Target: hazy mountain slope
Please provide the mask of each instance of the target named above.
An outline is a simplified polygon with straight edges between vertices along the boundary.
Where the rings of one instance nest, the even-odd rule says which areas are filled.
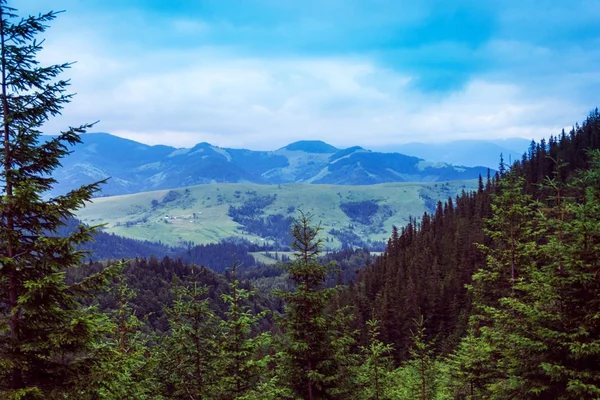
[[[387,152],[394,151],[424,159],[430,161],[442,162],[455,165],[462,165],[470,167],[481,166],[497,169],[500,158],[500,154],[502,154],[506,163],[521,159],[522,155],[528,148],[530,140],[518,138],[510,139],[488,140],[464,140],[442,143],[419,143],[417,142],[387,147],[378,148],[378,150]]]
[[[82,143],[74,146],[71,154],[62,159],[62,167],[56,170],[55,175],[58,181],[52,194],[60,194],[84,184],[112,177],[103,188],[104,194],[118,194],[138,191],[146,180],[157,170],[161,169],[162,165],[158,164],[153,166],[159,160],[163,159],[177,149],[164,145],[151,146],[103,133],[81,135]]]
[[[101,193],[105,196],[174,188],[211,183],[250,183],[267,184],[304,183],[360,185],[389,182],[424,182],[466,179],[474,179],[487,173],[486,168],[462,168],[443,163],[427,163],[417,157],[394,153],[377,153],[357,147],[339,149],[321,141],[299,141],[274,151],[254,151],[242,149],[219,148],[208,143],[200,143],[191,148],[177,149],[167,146],[150,146],[107,134],[83,134],[83,143],[74,147],[72,154],[64,158],[63,167],[56,171],[55,176],[59,183],[50,195],[60,194],[84,184],[111,177]]]

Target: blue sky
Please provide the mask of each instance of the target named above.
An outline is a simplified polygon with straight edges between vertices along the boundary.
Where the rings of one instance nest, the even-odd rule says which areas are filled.
[[[321,139],[340,147],[355,145],[377,147],[414,141],[435,142],[469,138],[546,137],[584,119],[588,112],[600,104],[600,0],[544,1],[511,0],[483,1],[294,0],[19,0],[17,5],[22,13],[48,11],[49,2],[54,10],[65,10],[46,33],[46,46],[40,57],[46,63],[78,61],[67,74],[77,95],[61,116],[47,125],[48,132],[81,122],[101,120],[95,129],[144,142],[188,146],[204,141],[220,146],[273,149],[299,139]]]

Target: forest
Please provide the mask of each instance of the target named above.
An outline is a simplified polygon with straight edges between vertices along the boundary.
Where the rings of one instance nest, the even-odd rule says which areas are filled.
[[[110,240],[135,249],[139,257],[112,261],[89,258],[90,244],[100,227],[75,223],[73,214],[97,193],[104,181],[85,185],[64,195],[48,199],[43,196],[56,182],[51,173],[91,124],[69,128],[50,140],[40,141],[41,127],[70,101],[69,82],[58,78],[70,64],[39,66],[36,56],[42,46],[36,39],[58,15],[54,12],[22,18],[0,0],[0,37],[2,141],[0,147],[2,197],[0,201],[0,399],[379,399],[600,399],[600,114],[596,108],[582,124],[535,144],[514,164],[507,166],[502,159],[495,176],[480,177],[478,189],[438,203],[431,211],[392,232],[381,256],[373,257],[363,250],[349,249],[323,257],[319,223],[299,210],[291,223],[290,244],[295,256],[274,266],[242,271],[246,255],[235,244],[174,249],[147,242]],[[347,203],[346,212],[367,221],[374,214],[377,204]],[[242,219],[272,199],[255,198],[243,208],[229,211]],[[215,270],[193,262],[206,253]],[[157,250],[167,255],[160,259],[151,255]]]

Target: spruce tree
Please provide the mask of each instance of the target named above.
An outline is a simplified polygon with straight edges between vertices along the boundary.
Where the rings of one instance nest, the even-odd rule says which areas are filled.
[[[367,400],[381,400],[389,398],[390,384],[390,372],[393,366],[393,361],[390,355],[393,349],[391,345],[385,344],[379,339],[380,333],[379,320],[367,320],[366,325],[368,329],[368,344],[365,346],[361,346],[362,358],[362,362],[358,369],[357,376],[360,392],[357,398]]]
[[[72,284],[65,283],[65,271],[78,266],[85,255],[77,246],[92,239],[93,229],[82,225],[66,237],[60,237],[55,231],[99,190],[99,182],[83,186],[64,195],[47,199],[46,194],[55,182],[50,173],[60,165],[60,159],[69,153],[69,146],[80,142],[79,135],[92,125],[87,124],[69,128],[48,140],[41,140],[41,129],[50,118],[60,114],[62,107],[73,98],[67,91],[69,82],[58,77],[70,64],[43,66],[35,59],[42,47],[36,36],[44,31],[57,14],[53,12],[20,18],[5,0],[0,0],[0,117],[2,139],[0,145],[0,387],[0,397],[12,399],[75,397],[90,372],[99,361],[94,352],[95,344],[107,325],[106,320],[92,307],[83,307],[80,300],[93,295],[107,283],[108,273],[104,272]]]
[[[599,277],[600,239],[600,154],[595,150],[591,154],[591,169],[579,172],[573,180],[564,184],[557,178],[547,179],[546,190],[555,194],[547,197],[545,204],[526,198],[519,208],[532,210],[513,247],[510,235],[497,229],[508,224],[492,225],[490,232],[495,234],[497,248],[513,248],[518,274],[512,281],[512,287],[498,298],[482,302],[480,296],[476,296],[475,305],[481,312],[481,337],[485,346],[490,346],[488,365],[480,364],[476,377],[493,376],[482,392],[492,398],[547,399],[576,399],[600,397],[600,342],[599,305],[600,281]],[[489,252],[488,257],[488,269],[484,274],[481,270],[475,277],[474,287],[480,291],[488,285],[502,284],[502,274],[494,274],[495,266],[504,264],[508,268],[510,263],[497,263],[502,257],[513,253]],[[507,214],[495,209],[493,221],[506,221]],[[500,193],[500,199],[507,194]],[[486,275],[489,280],[481,280]]]
[[[290,386],[297,396],[310,400],[328,398],[344,398],[343,394],[353,362],[349,350],[349,344],[353,342],[352,336],[347,330],[347,314],[345,310],[335,311],[328,308],[328,304],[337,293],[337,289],[323,287],[332,265],[323,265],[318,262],[322,240],[318,237],[321,227],[311,225],[309,216],[303,214],[293,223],[292,234],[295,240],[292,246],[296,251],[294,261],[284,266],[296,289],[291,292],[278,291],[277,294],[286,302],[285,311],[281,325],[285,335],[285,349],[286,377]]]
[[[428,400],[436,398],[437,387],[436,382],[437,377],[436,362],[432,343],[427,341],[423,318],[422,316],[414,321],[415,327],[412,335],[413,345],[410,351],[411,358],[404,364],[403,368],[411,370],[413,374],[412,382],[408,382],[408,387],[411,394],[411,398],[423,400]]]
[[[471,327],[466,336],[462,338],[458,346],[455,350],[448,358],[448,362],[450,369],[450,373],[452,390],[457,398],[468,400],[488,399],[490,397],[488,387],[497,377],[496,367],[492,356],[494,349],[490,344],[486,337],[481,335],[474,327]]]
[[[197,277],[192,276],[189,282],[174,285],[173,290],[175,297],[172,307],[168,308],[170,335],[164,338],[155,355],[160,361],[156,367],[156,376],[162,386],[161,391],[165,397],[175,399],[195,399],[214,398],[213,394],[218,388],[214,385],[217,381],[217,372],[215,366],[218,359],[216,338],[218,333],[218,321],[209,304],[209,300],[207,296],[208,288],[198,283]]]
[[[255,295],[255,290],[248,290],[240,286],[240,282],[237,276],[237,264],[234,264],[231,271],[229,286],[230,292],[220,295],[226,306],[225,319],[220,321],[220,337],[217,341],[218,361],[213,367],[217,370],[218,388],[216,398],[227,400],[250,398],[257,395],[259,384],[266,384],[268,358],[265,353],[266,347],[270,342],[270,335],[266,333],[256,335],[253,331],[262,318],[266,317],[266,311],[254,315],[247,303],[251,297]]]
[[[87,397],[82,393],[79,398],[83,400],[118,400],[122,399],[157,400],[161,398],[157,393],[158,385],[153,374],[154,363],[161,361],[148,356],[149,339],[142,331],[144,323],[138,319],[131,305],[136,293],[126,282],[122,267],[120,273],[115,282],[110,294],[116,299],[117,308],[109,313],[111,320],[111,329],[97,349],[105,354],[105,362],[99,363],[92,375],[93,379],[88,383],[92,390],[87,390]]]

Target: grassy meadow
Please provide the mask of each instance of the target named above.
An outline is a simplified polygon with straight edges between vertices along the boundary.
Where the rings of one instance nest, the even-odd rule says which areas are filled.
[[[361,186],[298,184],[267,185],[249,184],[208,184],[176,189],[140,193],[129,195],[97,198],[78,212],[78,218],[89,224],[105,224],[104,231],[126,237],[175,244],[190,241],[196,244],[213,243],[232,236],[242,237],[260,243],[269,240],[256,235],[242,232],[241,226],[228,215],[229,205],[239,207],[249,198],[256,196],[276,195],[275,201],[265,207],[263,217],[271,214],[298,215],[298,210],[311,214],[315,223],[320,222],[323,229],[323,237],[329,237],[329,248],[341,244],[328,233],[331,229],[350,229],[359,236],[372,240],[387,240],[394,225],[403,226],[411,215],[420,217],[426,209],[426,198],[431,208],[432,201],[444,200],[461,192],[476,188],[477,180],[430,183],[391,183]],[[341,203],[373,200],[380,206],[387,206],[388,213],[371,226],[353,222],[340,207]]]

